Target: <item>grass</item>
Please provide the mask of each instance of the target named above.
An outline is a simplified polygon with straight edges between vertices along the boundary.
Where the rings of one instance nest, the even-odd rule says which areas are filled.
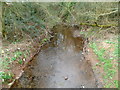
[[[103,77],[105,81],[105,83],[106,83],[104,87],[108,88],[112,87],[110,86],[114,84],[116,88],[117,86],[118,88],[118,83],[117,82],[119,81],[115,80],[110,83],[108,81],[110,78],[112,80],[116,72],[116,68],[113,67],[113,61],[111,60],[117,59],[118,53],[118,48],[117,43],[107,40],[108,41],[104,41],[109,44],[114,44],[115,48],[114,52],[113,53],[113,57],[112,58],[108,58],[104,57],[106,56],[105,52],[107,51],[103,48],[99,49],[99,46],[96,46],[98,45],[94,42],[91,43],[90,46],[93,50],[97,56],[100,62],[101,63],[97,63],[96,66],[100,66],[104,68],[104,71],[105,73]]]

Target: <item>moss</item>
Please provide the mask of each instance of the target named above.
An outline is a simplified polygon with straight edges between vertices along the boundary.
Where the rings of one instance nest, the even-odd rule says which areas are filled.
[[[116,25],[111,25],[113,24],[109,25],[102,25],[94,24],[84,23],[80,23],[80,25],[85,25],[89,26],[96,27],[108,28],[114,26],[118,26]]]

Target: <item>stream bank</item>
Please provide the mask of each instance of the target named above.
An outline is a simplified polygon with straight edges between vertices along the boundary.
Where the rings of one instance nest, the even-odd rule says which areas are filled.
[[[51,43],[49,43],[42,47],[41,50],[37,56],[30,62],[24,70],[24,72],[22,76],[12,85],[12,88],[96,88],[98,87],[97,84],[95,76],[91,66],[91,63],[85,59],[85,57],[83,53],[83,49],[85,42],[84,36],[79,34],[80,30],[76,30],[75,28],[64,25],[60,25],[53,28],[53,32],[55,33],[55,37],[51,40]]]
[[[104,67],[99,66],[102,65],[99,59],[98,58],[98,54],[97,56],[95,51],[94,53],[94,48],[91,48],[89,45],[91,41],[97,42],[96,43],[97,45],[105,48],[105,50],[110,52],[110,56],[114,50],[114,45],[117,45],[116,39],[117,41],[117,39],[115,35],[117,33],[117,29],[116,28],[113,33],[113,29],[115,28],[108,28],[109,31],[108,32],[105,28],[103,31],[105,32],[101,33],[100,33],[96,36],[89,37],[87,41],[84,37],[87,36],[80,33],[86,32],[88,31],[81,31],[78,26],[73,27],[66,25],[58,25],[53,27],[52,31],[54,35],[54,37],[50,38],[50,42],[45,44],[37,51],[39,54],[32,58],[32,59],[27,65],[21,73],[19,77],[15,80],[15,82],[12,86],[12,88],[19,87],[27,87],[29,88],[38,87],[37,85],[41,83],[41,88],[43,87],[50,87],[48,83],[46,86],[47,81],[50,81],[51,83],[55,82],[54,83],[52,87],[69,87],[68,83],[69,84],[73,84],[72,80],[75,83],[77,83],[77,86],[74,84],[70,86],[74,87],[87,88],[92,87],[96,87],[100,88],[105,87],[105,84],[108,85],[110,84],[105,82],[106,78],[105,80],[103,76],[103,73],[105,76]],[[76,79],[73,74],[74,72],[80,80],[81,76],[82,78],[82,79],[87,77],[84,75],[86,75],[90,78],[89,76],[91,76],[92,84],[85,84],[88,82],[82,82],[83,84],[79,83],[81,82],[74,81]],[[116,74],[112,80],[110,81],[117,80],[117,72]],[[113,49],[107,49],[107,45],[109,45],[109,47],[113,47]],[[104,35],[104,38],[99,38],[102,37],[98,35]],[[116,61],[116,60],[112,62],[115,64],[112,65],[116,65]],[[105,56],[106,54],[109,58],[109,53],[105,53]],[[61,84],[57,83],[60,79]],[[90,30],[90,27],[89,27],[85,30]],[[111,84],[114,85],[110,87],[115,87],[115,84]],[[75,60],[74,64],[73,62],[73,57]],[[105,40],[113,40],[111,41],[107,41]],[[86,70],[90,71],[88,72],[84,71]],[[46,41],[46,39],[42,39],[45,41]],[[86,77],[82,77],[83,75]],[[108,78],[107,80],[110,82]],[[42,83],[40,82],[42,79]],[[79,62],[77,61],[82,60]],[[82,27],[85,28],[85,26]],[[114,66],[115,68],[117,67],[115,66]],[[67,70],[64,69],[67,68]],[[61,77],[59,75],[60,73]],[[112,36],[111,38],[109,37]],[[62,63],[61,61],[62,58]],[[73,66],[76,65],[78,66]],[[43,69],[46,68],[45,70]],[[65,70],[65,75],[64,73]],[[39,73],[42,72],[44,73]],[[79,74],[82,73],[84,74]],[[68,75],[71,74],[70,76]],[[71,80],[69,79],[72,78]],[[68,81],[67,83],[65,82]]]
[[[12,84],[17,80],[15,79],[19,79],[21,76],[23,72],[23,70],[26,66],[28,63],[29,62],[33,59],[40,50],[42,46],[45,46],[43,45],[49,41],[45,41],[46,39],[49,40],[49,36],[45,36],[45,34],[41,34],[39,37],[32,39],[31,38],[26,36],[26,37],[23,38],[25,39],[19,42],[7,44],[10,42],[3,41],[2,53],[1,56],[2,54],[2,59],[5,60],[2,65],[3,65],[3,69],[5,73],[5,75],[6,77],[2,79],[2,88],[10,88]]]

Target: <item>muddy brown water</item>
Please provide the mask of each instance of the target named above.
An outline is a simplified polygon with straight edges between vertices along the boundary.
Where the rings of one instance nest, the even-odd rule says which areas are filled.
[[[60,26],[56,26],[53,30],[54,33],[56,33],[55,37],[52,39],[51,38],[51,42],[42,47],[41,50],[37,56],[29,63],[22,76],[12,87],[13,88],[36,88],[95,88],[97,87],[96,82],[93,71],[90,64],[87,60],[86,61],[82,52],[84,45],[84,39],[83,37],[79,35],[80,30],[75,30],[74,28],[61,25]]]

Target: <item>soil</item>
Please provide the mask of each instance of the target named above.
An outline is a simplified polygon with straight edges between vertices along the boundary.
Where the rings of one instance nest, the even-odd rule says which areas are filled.
[[[102,49],[106,50],[105,51],[104,55],[105,57],[103,58],[109,59],[115,56],[113,54],[115,50],[115,45],[117,45],[118,41],[118,31],[117,27],[111,27],[113,28],[104,29],[100,30],[97,34],[92,36],[92,37],[89,38],[89,41],[92,42],[96,43],[97,46],[99,50]],[[111,63],[112,63],[113,67],[112,65],[112,70],[113,68],[116,72],[114,76],[113,75],[112,79],[109,78],[105,79],[104,76],[106,76],[103,66],[102,62],[99,67],[99,65],[95,65],[101,62],[100,61],[99,59],[98,61],[98,57],[95,53],[92,48],[90,48],[89,44],[88,44],[84,51],[85,51],[85,58],[90,61],[94,72],[95,76],[98,80],[98,87],[105,87],[105,85],[107,85],[111,83],[113,84],[109,86],[111,87],[109,88],[114,88],[116,87],[113,82],[114,80],[118,80],[118,67],[115,65],[119,64],[117,63],[117,59],[113,59]],[[108,41],[112,42],[112,43],[106,43],[106,41]],[[107,82],[107,83],[105,82],[106,80]],[[115,44],[111,44],[113,43],[114,43]]]
[[[2,51],[3,49],[4,51],[3,55],[2,53],[3,58],[7,55],[9,57],[14,57],[14,54],[13,53],[17,51],[25,52],[26,51],[30,51],[26,53],[26,57],[22,56],[18,59],[22,58],[21,59],[23,60],[23,64],[19,65],[17,60],[13,62],[8,66],[10,68],[8,69],[4,69],[5,72],[10,72],[15,76],[11,79],[13,80],[7,81],[7,83],[3,83],[2,86],[4,88],[10,88],[13,83],[14,83],[16,79],[20,78],[23,72],[24,72],[23,70],[26,66],[29,61],[30,63],[30,59],[31,61],[39,51],[40,49],[43,45],[43,44],[38,41],[40,37],[42,39],[46,38],[43,36],[45,35],[41,35],[41,36],[34,40],[29,38],[29,37],[24,38],[24,39],[23,41],[16,44],[11,43],[11,45],[7,40],[7,42],[3,40],[2,44],[3,43]]]
[[[31,57],[28,57],[22,66],[18,66],[18,64],[16,64],[12,67],[17,67],[11,70],[15,75],[15,82],[8,86],[8,85],[2,86],[4,87],[21,88],[19,87],[30,88],[77,88],[102,88],[103,86],[104,81],[102,75],[104,72],[103,68],[95,65],[100,62],[99,61],[96,55],[93,51],[87,44],[86,39],[84,39],[84,35],[79,34],[80,30],[77,30],[73,28],[66,26],[59,25],[54,28],[53,27],[53,32],[57,34],[56,35],[55,38],[52,38],[50,43],[44,45],[44,46],[37,43],[35,44],[34,42],[27,46],[29,46],[33,44],[36,46],[33,46],[34,50],[29,48],[29,50],[32,50],[30,56]],[[95,38],[94,40],[99,42],[100,40],[104,40],[109,38],[110,37],[110,33],[104,36],[106,36],[106,37],[102,39],[97,38],[93,37],[91,38]],[[109,46],[104,43],[101,45],[104,45],[105,47]],[[24,48],[24,50],[28,50],[28,48]],[[19,48],[22,48],[26,45],[24,45]],[[101,44],[102,43],[97,44],[100,46]],[[116,74],[115,79],[117,76]],[[28,44],[28,42],[25,43]],[[38,52],[38,56],[37,54]]]
[[[86,50],[88,52],[85,52],[84,56],[85,54],[85,59],[89,61],[87,62],[90,62],[92,67],[91,67],[93,70],[94,74],[97,84],[98,88],[99,88],[103,87],[104,79],[103,81],[102,73],[104,73],[104,71],[102,67],[98,66],[95,65],[100,62],[97,58],[97,56],[90,47],[87,47]]]
[[[79,35],[78,31],[73,29],[73,28],[65,26],[58,26],[54,29],[54,33],[57,33],[55,38],[54,36],[53,41],[49,44],[47,44],[41,48],[41,52],[31,61],[25,69],[23,74],[22,77],[17,80],[16,81],[12,87],[13,88],[94,88],[98,87],[94,73],[92,69],[91,64],[88,60],[86,60],[84,55],[83,53],[84,41],[85,39]]]

